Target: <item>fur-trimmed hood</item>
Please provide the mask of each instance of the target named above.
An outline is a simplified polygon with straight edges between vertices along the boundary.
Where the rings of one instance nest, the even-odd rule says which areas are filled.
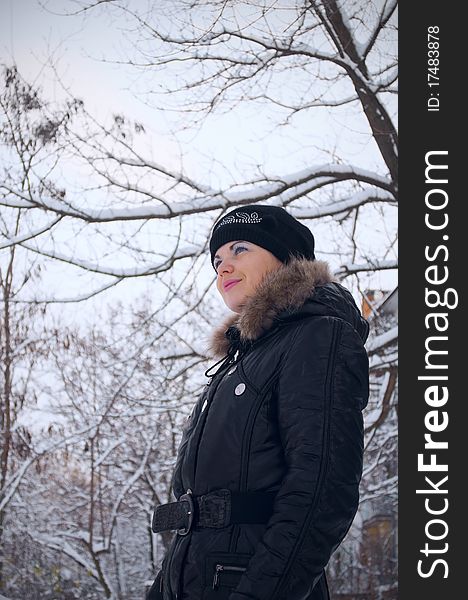
[[[349,291],[335,281],[326,262],[294,258],[265,277],[257,288],[255,295],[249,298],[241,314],[230,315],[214,332],[211,339],[210,350],[215,357],[222,357],[228,353],[234,332],[242,343],[254,342],[273,327],[275,323],[288,318],[300,318],[302,312],[308,315],[330,315],[337,316],[347,321],[357,330],[364,342],[367,338],[369,327],[367,323],[362,317]]]

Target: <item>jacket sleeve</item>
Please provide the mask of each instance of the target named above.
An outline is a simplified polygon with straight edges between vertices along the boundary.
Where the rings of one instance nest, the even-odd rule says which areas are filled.
[[[358,489],[362,472],[363,432],[362,409],[366,406],[368,395],[368,359],[361,339],[350,325],[335,317],[317,317],[307,319],[298,329],[282,364],[277,387],[277,418],[287,471],[275,500],[274,511],[263,537],[237,587],[230,596],[230,600],[306,600],[322,575],[331,555],[347,533],[358,507],[359,494]]]

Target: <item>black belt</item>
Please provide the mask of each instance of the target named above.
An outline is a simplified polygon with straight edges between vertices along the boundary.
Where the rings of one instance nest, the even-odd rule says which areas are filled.
[[[226,489],[221,489],[201,496],[193,496],[190,490],[185,494],[181,495],[178,501],[158,506],[154,512],[152,522],[152,532],[157,533],[170,530],[177,530],[178,535],[187,535],[192,527],[221,528],[231,524],[258,524],[267,523],[273,512],[273,503],[277,492],[232,492]]]

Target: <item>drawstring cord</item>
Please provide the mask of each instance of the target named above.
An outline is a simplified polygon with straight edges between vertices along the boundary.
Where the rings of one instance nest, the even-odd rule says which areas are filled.
[[[205,372],[205,376],[211,378],[212,378],[228,364],[232,359],[235,353],[236,352],[231,352],[231,348],[227,355],[217,362],[208,368]],[[220,366],[214,373],[210,373],[214,368],[218,366],[219,364]]]
[[[232,326],[226,330],[225,335],[230,341],[229,349],[227,355],[210,367],[205,372],[205,377],[213,378],[218,373],[227,365],[232,362],[236,362],[249,345],[240,340],[240,332],[236,327]],[[219,365],[221,366],[213,373],[209,373]]]

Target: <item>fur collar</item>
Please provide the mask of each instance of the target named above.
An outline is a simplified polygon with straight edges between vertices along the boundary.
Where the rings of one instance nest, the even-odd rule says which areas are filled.
[[[254,296],[249,298],[241,314],[230,315],[214,333],[211,339],[210,349],[215,357],[226,356],[231,342],[225,332],[231,327],[235,327],[239,332],[241,342],[253,342],[271,328],[276,317],[285,310],[297,311],[314,293],[315,287],[335,280],[331,274],[327,263],[322,261],[314,261],[292,258],[289,263],[283,265],[266,276],[259,285]]]

